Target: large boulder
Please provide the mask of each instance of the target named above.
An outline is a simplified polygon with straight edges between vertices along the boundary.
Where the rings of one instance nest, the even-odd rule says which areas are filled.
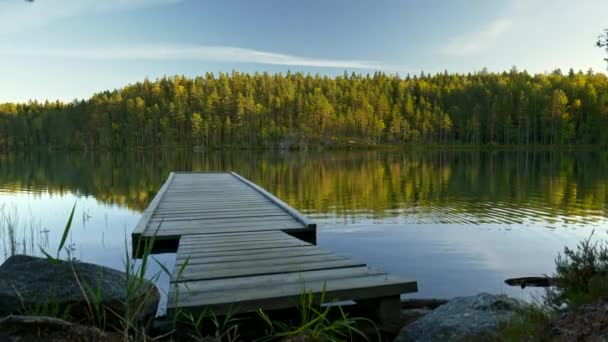
[[[58,313],[68,312],[64,316],[74,321],[83,322],[91,318],[89,304],[94,305],[96,301],[101,304],[96,306],[105,309],[108,326],[120,327],[121,317],[124,317],[125,305],[127,301],[127,275],[123,272],[93,264],[75,261],[60,261],[55,264],[50,263],[47,259],[22,255],[17,255],[9,258],[0,267],[0,317],[18,313],[29,314],[27,313],[53,310]],[[135,321],[146,322],[155,315],[160,298],[159,292],[154,284],[144,280],[130,296],[131,308],[136,308]]]
[[[468,297],[457,297],[416,321],[402,328],[394,342],[418,341],[422,342],[441,341],[462,341],[474,337],[490,336],[496,333],[500,322],[509,320],[514,314],[528,305],[522,301],[502,295],[494,295],[486,293],[482,293],[477,295]]]

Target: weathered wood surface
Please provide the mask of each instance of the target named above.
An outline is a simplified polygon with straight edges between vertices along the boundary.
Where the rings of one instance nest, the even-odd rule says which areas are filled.
[[[178,309],[198,312],[204,308],[210,309],[217,314],[222,314],[229,310],[240,312],[250,312],[261,308],[266,310],[287,308],[296,306],[302,293],[310,291],[318,295],[325,289],[325,300],[329,302],[337,300],[376,300],[373,298],[396,298],[397,304],[400,293],[416,292],[417,283],[391,276],[382,271],[369,268],[363,263],[348,259],[278,231],[227,234],[205,235],[189,235],[181,238],[173,273],[168,307],[170,311]]]
[[[190,235],[272,231],[276,230],[290,232],[315,232],[316,226],[297,211],[258,186],[232,172],[215,172],[193,173],[172,172],[167,180],[144,213],[133,233],[134,239],[154,237],[158,239],[177,239],[183,236]]]
[[[288,234],[315,233],[316,225],[293,208],[255,184],[234,173],[172,173],[144,213],[133,234],[134,241],[140,238],[179,240],[168,302],[169,313],[177,309],[197,312],[206,308],[221,316],[229,310],[237,312],[251,312],[261,309],[267,310],[288,308],[296,306],[302,293],[312,291],[318,300],[321,292],[325,291],[325,301],[361,300],[380,311],[380,317],[399,317],[399,294],[418,291],[416,281],[405,280],[368,267],[364,263],[339,256]]]

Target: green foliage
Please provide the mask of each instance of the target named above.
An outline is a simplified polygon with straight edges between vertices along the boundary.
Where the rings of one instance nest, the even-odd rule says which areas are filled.
[[[66,228],[65,226],[58,248],[57,255],[58,258],[60,252],[63,248],[67,239],[67,237],[71,228],[73,218],[76,206],[76,203],[74,203],[73,207],[70,214],[68,221],[66,224]]]
[[[162,272],[157,272],[148,279],[146,276],[149,270],[148,261],[151,255],[154,242],[154,236],[144,241],[138,240],[133,254],[141,256],[141,262],[137,263],[131,257],[126,236],[125,240],[125,281],[124,285],[125,291],[125,299],[120,303],[122,307],[121,312],[117,312],[103,304],[102,287],[98,284],[90,284],[81,280],[73,264],[74,260],[69,259],[74,278],[83,296],[87,306],[86,317],[85,321],[104,331],[109,328],[114,331],[120,331],[124,341],[141,340],[147,340],[146,328],[140,320],[142,311],[150,296],[154,294],[155,287],[148,286],[150,282],[155,283],[159,278]],[[33,307],[23,307],[22,313],[30,315],[41,315],[66,319],[70,319],[70,306],[65,307],[58,304],[55,299],[47,303]],[[75,203],[72,209],[57,250],[57,257],[54,257],[40,247],[41,252],[45,255],[50,264],[60,263],[59,255],[64,246],[71,228],[76,205]],[[108,326],[107,322],[111,316],[119,322],[119,326]],[[165,266],[159,263],[165,272],[169,272]],[[58,278],[58,287],[62,280]],[[184,265],[179,274],[183,273]]]
[[[213,148],[234,147],[245,148],[260,147],[271,148],[283,144],[295,147],[304,144],[334,144],[352,141],[362,144],[386,143],[544,145],[573,144],[608,144],[608,133],[602,128],[608,126],[608,77],[600,73],[571,71],[566,75],[559,70],[549,74],[532,75],[514,69],[504,73],[442,74],[399,77],[378,72],[371,75],[344,75],[333,78],[299,73],[275,74],[211,73],[193,79],[182,76],[166,77],[153,81],[146,80],[117,90],[95,94],[91,99],[69,103],[52,102],[0,103],[0,149],[17,150],[35,147],[86,150],[139,148],[144,147],[190,147]]]
[[[588,238],[580,242],[575,250],[565,247],[563,254],[559,254],[556,260],[556,271],[554,278],[558,286],[548,289],[543,304],[533,304],[513,317],[510,321],[502,323],[497,340],[508,341],[552,341],[558,339],[553,335],[551,327],[555,325],[554,319],[565,310],[573,312],[576,316],[578,307],[585,304],[594,304],[608,297],[608,244],[604,241],[593,241],[593,232]]]
[[[241,319],[235,317],[235,311],[231,308],[227,311],[225,315],[221,318],[207,308],[204,308],[203,311],[196,315],[190,312],[182,311],[178,311],[178,321],[181,323],[185,323],[192,329],[194,333],[189,335],[193,340],[200,341],[215,341],[219,342],[224,341],[231,342],[240,340],[238,332],[240,326],[239,322]],[[209,333],[205,327],[205,323],[210,320],[214,327],[214,333]]]
[[[581,305],[593,303],[602,298],[608,298],[608,244],[604,241],[592,241],[593,232],[590,237],[579,243],[575,251],[566,247],[563,254],[559,254],[556,260],[556,272],[555,276],[560,286],[554,289],[549,290],[546,299],[548,306],[555,309],[561,308],[565,305],[569,308],[575,308]]]
[[[300,302],[298,308],[300,315],[300,320],[299,324],[294,325],[279,321],[273,321],[262,309],[258,310],[259,316],[265,321],[268,326],[269,330],[266,337],[261,339],[261,341],[283,340],[287,338],[300,337],[312,342],[321,341],[339,341],[352,340],[354,336],[369,340],[365,334],[357,328],[357,323],[364,320],[374,326],[372,321],[362,318],[351,318],[344,311],[341,306],[332,306],[328,305],[323,307],[316,303],[325,303],[325,285],[318,299],[312,291],[309,292],[303,291],[300,297]],[[339,316],[336,320],[330,316],[333,307],[339,309]]]
[[[510,320],[506,322],[501,322],[499,328],[498,336],[491,340],[498,341],[510,342],[531,341],[550,341],[552,340],[548,333],[548,327],[551,320],[551,312],[543,306],[534,304],[520,311]]]
[[[75,210],[76,206],[75,202],[73,206],[68,220],[62,234],[62,237],[59,244],[56,257],[53,257],[40,246],[39,247],[42,253],[47,259],[51,264],[57,264],[59,261],[59,255],[64,246],[70,231]]]

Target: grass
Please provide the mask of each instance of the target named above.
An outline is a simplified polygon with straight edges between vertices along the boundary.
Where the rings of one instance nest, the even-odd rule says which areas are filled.
[[[219,317],[205,307],[202,312],[196,315],[190,312],[180,311],[177,312],[178,321],[185,324],[191,328],[192,332],[188,334],[188,337],[195,341],[221,341],[234,342],[240,340],[239,332],[240,322],[242,319],[235,317],[235,311],[231,308],[223,317]],[[209,321],[211,322],[214,328],[214,334],[209,334],[210,329],[206,327]]]
[[[509,321],[500,323],[498,335],[495,340],[508,342],[531,341],[550,341],[551,337],[547,332],[553,313],[541,304],[533,304],[516,313],[514,317]]]
[[[125,236],[125,254],[124,267],[125,281],[124,285],[125,293],[124,298],[120,303],[120,311],[107,306],[103,303],[103,288],[98,284],[88,284],[78,274],[74,267],[75,259],[71,257],[71,249],[65,246],[72,226],[76,205],[74,204],[60,240],[56,253],[52,255],[39,245],[40,251],[46,258],[50,265],[55,265],[61,262],[60,257],[62,251],[66,252],[68,261],[72,268],[72,274],[86,304],[86,317],[83,323],[94,326],[103,331],[119,333],[123,341],[140,341],[153,340],[147,334],[146,322],[142,320],[142,314],[145,305],[156,290],[150,283],[154,284],[159,278],[163,271],[156,272],[150,278],[146,278],[149,268],[149,260],[154,242],[154,238],[144,241],[138,241],[134,255],[141,255],[141,262],[137,263],[130,256],[127,240]],[[33,306],[24,305],[20,314],[54,317],[71,320],[71,307],[62,307],[52,298],[49,303]],[[119,324],[109,325],[108,321],[117,321]],[[62,280],[58,279],[59,287]],[[164,271],[168,272],[165,267]],[[22,303],[26,302],[22,299]]]
[[[300,302],[298,306],[300,321],[292,325],[279,321],[274,321],[270,319],[269,315],[262,310],[258,310],[258,314],[268,326],[268,336],[259,340],[261,341],[284,340],[295,339],[297,336],[311,342],[322,341],[339,341],[352,340],[356,336],[366,340],[370,340],[363,332],[357,328],[357,322],[364,321],[371,323],[375,327],[373,322],[364,318],[352,318],[348,316],[340,305],[336,306],[327,305],[324,307],[318,304],[315,300],[315,294],[311,291],[303,291],[300,297]],[[339,312],[339,317],[336,319],[329,317],[335,307]],[[325,303],[325,284],[318,302]]]
[[[86,317],[77,317],[80,322],[117,335],[124,341],[147,341],[170,338],[176,330],[169,331],[164,335],[153,338],[148,335],[147,322],[142,320],[142,313],[146,303],[154,293],[155,288],[148,285],[156,282],[163,273],[172,278],[172,272],[158,260],[151,256],[155,238],[137,241],[132,254],[129,251],[129,244],[125,236],[124,272],[125,276],[125,295],[120,304],[120,311],[106,306],[103,301],[103,288],[98,284],[89,284],[79,275],[74,266],[75,259],[66,243],[69,237],[76,208],[75,202],[63,231],[57,250],[52,254],[39,245],[39,249],[51,266],[61,262],[60,257],[64,251],[72,269],[72,274],[86,305]],[[308,341],[338,341],[351,340],[355,337],[368,340],[364,333],[356,327],[359,322],[365,321],[375,327],[372,321],[366,319],[349,317],[341,306],[322,306],[316,303],[325,303],[325,287],[319,297],[312,292],[303,291],[299,303],[299,321],[287,323],[272,320],[266,312],[258,309],[258,315],[267,326],[266,335],[257,340],[262,341],[291,339],[301,337]],[[188,334],[188,338],[197,341],[224,341],[231,342],[240,340],[239,330],[242,318],[237,318],[234,309],[222,316],[218,316],[205,308],[202,313],[195,315],[178,309],[172,318],[174,325],[183,324],[189,327],[192,333]],[[54,317],[73,321],[72,306],[61,306],[53,299],[48,303],[33,306],[22,304],[26,302],[21,296],[22,306],[21,314]],[[11,234],[9,241],[15,241],[14,234],[17,220],[15,215],[9,219],[4,218],[3,234]],[[154,260],[162,270],[146,277],[150,269],[150,260]],[[175,280],[179,279],[189,263],[189,256],[176,272]],[[175,292],[170,297],[179,302],[179,293]],[[139,255],[141,262],[135,262],[131,255]],[[17,243],[11,243],[16,246],[10,250],[17,252]],[[62,279],[57,279],[57,286],[61,286]]]
[[[17,209],[10,210],[4,203],[0,207],[0,240],[3,242],[1,247],[5,259],[12,255],[21,254],[33,253],[37,242],[42,240],[42,234],[45,232],[41,230],[41,223],[32,220],[26,225],[20,227]]]

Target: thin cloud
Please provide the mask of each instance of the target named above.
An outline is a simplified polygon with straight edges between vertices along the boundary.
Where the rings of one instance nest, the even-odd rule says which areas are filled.
[[[312,58],[236,47],[220,46],[167,47],[163,46],[143,46],[143,47],[76,48],[48,49],[50,48],[24,49],[0,48],[0,55],[18,57],[40,57],[87,60],[142,60],[165,61],[175,60],[208,61],[273,65],[339,68],[353,69],[390,70],[395,66],[384,65],[380,62],[352,59],[338,59]]]
[[[128,10],[159,6],[174,4],[183,0],[80,0],[76,1],[70,0],[43,0],[32,2],[13,0],[0,2],[0,36],[19,32],[33,28],[42,27],[54,22],[83,15],[89,15],[122,10]]]
[[[497,19],[489,25],[478,32],[471,33],[452,39],[441,51],[445,54],[455,56],[469,56],[486,50],[494,44],[498,38],[508,31],[512,26],[512,21],[505,19]]]

